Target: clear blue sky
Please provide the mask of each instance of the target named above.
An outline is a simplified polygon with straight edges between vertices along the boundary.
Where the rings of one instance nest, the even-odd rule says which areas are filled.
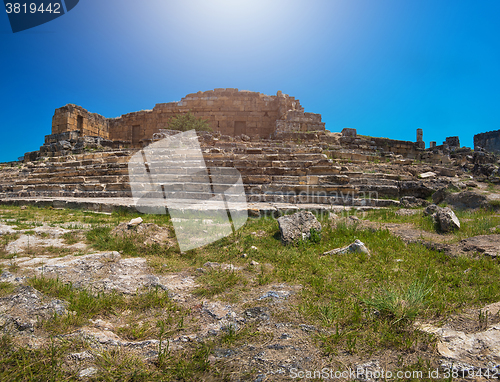
[[[474,133],[500,129],[500,0],[305,0],[301,1],[257,0],[199,0],[143,0],[80,0],[79,4],[67,14],[39,27],[12,34],[6,13],[0,16],[0,58],[1,87],[0,110],[1,142],[0,161],[14,160],[25,152],[39,149],[45,135],[51,133],[51,120],[54,109],[71,102],[110,118],[129,112],[153,108],[156,103],[175,101],[192,92],[231,87],[274,95],[279,90],[299,98],[306,111],[321,113],[329,131],[340,131],[345,127],[354,127],[362,134],[414,141],[416,128],[424,128],[424,141],[442,142],[446,136],[460,135],[462,145],[471,146]]]

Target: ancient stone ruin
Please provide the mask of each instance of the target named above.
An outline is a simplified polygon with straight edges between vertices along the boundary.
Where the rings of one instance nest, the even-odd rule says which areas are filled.
[[[492,131],[478,134],[474,136],[474,150],[484,150],[488,152],[500,153],[500,130],[495,130],[497,131]]]
[[[189,112],[208,121],[214,132],[198,132],[199,140],[206,166],[212,168],[236,168],[241,174],[248,203],[257,203],[255,210],[277,209],[277,203],[290,207],[298,204],[318,209],[328,206],[386,206],[398,203],[399,198],[411,196],[425,198],[451,181],[456,174],[475,173],[493,182],[497,181],[496,157],[461,147],[457,137],[449,137],[438,147],[434,142],[426,150],[422,129],[417,129],[416,142],[358,135],[355,128],[344,128],[340,134],[326,130],[320,114],[305,113],[298,100],[279,91],[273,96],[234,89],[217,89],[187,95],[179,102],[158,104],[152,109],[127,114],[117,118],[106,118],[75,105],[67,105],[56,110],[52,122],[52,131],[38,151],[26,153],[21,163],[11,163],[0,172],[0,198],[10,203],[29,200],[38,203],[65,205],[85,202],[88,209],[111,209],[118,205],[133,208],[131,187],[142,185],[130,184],[127,163],[137,150],[165,137],[179,132],[168,130],[169,120],[174,116]],[[179,174],[175,189],[176,195],[190,199],[199,197],[195,191],[201,187],[195,178],[183,175],[182,171],[189,171],[187,161]]]
[[[468,289],[481,272],[481,264],[470,268],[437,255],[491,257],[491,268],[497,265],[500,249],[498,210],[489,222],[490,211],[499,206],[499,156],[491,153],[496,131],[480,143],[483,150],[460,147],[459,137],[447,137],[441,146],[433,142],[426,148],[423,129],[417,129],[415,142],[361,135],[352,127],[335,133],[326,130],[319,114],[305,113],[297,100],[278,91],[276,97],[228,88],[188,95],[179,102],[156,105],[153,110],[132,113],[109,119],[72,104],[56,110],[51,132],[39,150],[25,154],[19,161],[0,165],[0,202],[3,207],[0,231],[4,244],[0,276],[3,290],[13,290],[0,297],[0,330],[30,345],[52,344],[55,337],[42,326],[62,317],[75,317],[68,298],[52,298],[30,284],[36,277],[53,278],[64,284],[99,294],[113,291],[131,298],[154,292],[152,311],[127,309],[99,313],[57,337],[62,340],[77,339],[80,352],[70,346],[62,364],[73,363],[79,379],[99,378],[101,354],[133,354],[153,368],[165,354],[183,354],[193,346],[243,329],[266,335],[252,336],[252,346],[215,347],[206,360],[214,364],[218,359],[240,371],[260,369],[254,381],[279,380],[285,367],[316,368],[321,362],[331,366],[332,357],[317,345],[319,338],[337,338],[339,330],[331,319],[336,313],[329,309],[338,292],[331,287],[329,300],[315,310],[329,320],[311,325],[296,313],[302,290],[317,281],[325,294],[324,281],[350,286],[372,284],[373,267],[381,266],[388,275],[403,275],[416,268],[414,259],[426,256],[426,247],[431,253],[422,264],[422,276],[431,267],[445,267],[453,281],[460,277],[460,288]],[[432,368],[457,366],[463,373],[500,369],[499,302],[446,321],[419,322],[418,330],[437,336],[437,347],[427,345],[424,335],[401,351],[390,342],[390,351],[373,353],[399,369],[402,356],[433,360]],[[236,172],[243,208],[238,211],[232,198],[223,199],[235,233],[235,212],[245,209],[246,217],[273,216],[279,219],[273,231],[254,220],[219,245],[185,254],[172,208],[164,201],[170,196],[179,198],[197,212],[205,212],[217,189],[234,188]],[[161,169],[162,195],[148,206],[168,208],[171,225],[160,224],[163,219],[146,215],[123,220],[109,232],[112,248],[96,252],[91,236],[104,243],[106,230],[123,211],[113,216],[29,208],[25,205],[110,212],[123,209],[148,214],[136,206],[132,190],[144,191],[144,198],[153,200],[150,175],[153,169]],[[189,140],[197,145],[182,152],[160,145],[171,139],[179,143],[182,137],[168,125],[170,118],[188,111],[207,120],[214,131],[189,132]],[[284,282],[268,278],[294,266],[304,273],[302,265],[310,262],[314,243],[319,243],[317,256],[339,257],[340,261],[328,264],[312,279]],[[207,289],[203,277],[221,277],[222,270],[242,278],[238,299],[233,299],[233,285],[211,297],[198,292]],[[342,349],[341,362],[370,371],[381,370],[382,360],[363,361],[364,354]],[[355,296],[355,316],[363,311],[365,323],[388,315]],[[147,323],[153,331],[165,316],[180,322],[166,339],[158,330],[135,336]],[[221,220],[202,219],[201,235],[189,235],[190,242],[202,245],[203,234],[220,230]],[[479,220],[454,211],[488,208],[489,212]],[[412,216],[425,218],[436,227],[434,232],[411,223]],[[176,303],[172,309],[156,306],[162,294]],[[481,235],[462,237],[476,221]],[[391,206],[385,222],[382,214],[365,211]],[[171,150],[168,156],[149,156],[155,149]],[[359,281],[345,279],[348,269],[355,269]],[[275,260],[264,252],[268,246],[277,246]],[[366,239],[339,240],[359,231]],[[201,167],[210,171],[210,183],[197,172]],[[135,157],[143,172],[130,171]],[[478,286],[488,285],[496,273],[491,273]],[[411,299],[398,297],[402,309]],[[402,240],[381,242],[390,235]],[[392,220],[397,215],[405,219],[398,223]],[[311,276],[318,268],[311,262]],[[202,259],[203,268],[192,266]],[[358,380],[372,380],[363,374]],[[481,292],[482,300],[492,299]],[[24,205],[13,209],[4,205]],[[353,262],[355,268],[343,268]]]
[[[126,141],[134,147],[139,147],[152,139],[154,133],[158,133],[162,129],[168,129],[169,120],[174,116],[190,111],[197,117],[207,120],[214,132],[218,132],[224,135],[237,136],[246,135],[252,137],[267,138],[276,133],[324,131],[326,126],[321,120],[321,114],[306,113],[298,100],[279,91],[274,97],[255,92],[243,91],[236,89],[216,89],[214,90],[189,94],[180,101],[158,104],[151,110],[144,110],[126,114],[116,118],[106,118],[98,114],[91,113],[79,106],[70,104],[55,110],[52,123],[52,135],[76,131],[82,136],[97,136],[114,141]]]

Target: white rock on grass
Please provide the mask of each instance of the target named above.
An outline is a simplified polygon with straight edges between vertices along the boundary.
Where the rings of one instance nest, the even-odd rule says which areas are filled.
[[[91,377],[95,375],[97,373],[97,369],[94,367],[90,367],[85,369],[84,369],[80,371],[79,376],[81,378],[87,377]]]
[[[133,219],[128,222],[128,227],[131,228],[135,227],[139,225],[143,222],[143,219],[140,217]]]
[[[353,243],[348,246],[341,248],[334,249],[323,253],[323,255],[343,254],[358,253],[364,253],[368,255],[370,255],[370,253],[368,249],[365,245],[364,243],[357,239]]]
[[[448,207],[443,208],[438,208],[437,212],[432,216],[439,225],[440,230],[445,233],[451,232],[460,229],[460,222],[453,211]]]

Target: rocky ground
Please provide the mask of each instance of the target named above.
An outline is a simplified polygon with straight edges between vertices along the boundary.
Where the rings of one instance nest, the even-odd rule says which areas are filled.
[[[110,223],[110,235],[119,241],[138,240],[139,251],[133,256],[126,250],[98,250],[89,232],[96,232],[99,215],[90,224],[83,220],[38,219],[44,212],[37,209],[35,221],[11,216],[23,210],[10,207],[3,210],[0,227],[3,248],[0,260],[0,329],[17,348],[32,350],[49,348],[54,343],[72,343],[58,361],[65,379],[97,380],[144,380],[162,380],[158,375],[134,379],[122,363],[139,362],[135,370],[163,370],[165,363],[175,363],[180,369],[168,370],[166,380],[230,380],[269,381],[308,378],[307,372],[317,370],[342,371],[357,370],[355,377],[351,374],[345,379],[372,380],[383,379],[375,372],[392,371],[439,370],[440,379],[453,364],[462,379],[477,379],[485,373],[496,377],[500,370],[500,334],[499,302],[460,308],[445,317],[418,316],[412,323],[413,330],[428,339],[409,345],[405,351],[389,346],[378,351],[355,351],[355,332],[341,340],[344,345],[332,350],[324,346],[340,336],[338,326],[321,324],[312,314],[305,314],[307,283],[280,280],[274,263],[263,262],[258,253],[268,248],[242,245],[237,239],[234,244],[240,253],[230,261],[199,261],[212,258],[203,252],[196,261],[187,259],[181,266],[150,254],[151,248],[170,248],[175,252],[175,240],[171,226],[147,222],[130,227],[128,215]],[[425,229],[412,219],[423,219],[423,206],[433,202],[411,200],[392,210],[393,221],[380,215],[332,216],[325,222],[332,228],[354,226],[355,230],[378,233],[386,230],[409,245],[420,245],[456,258],[488,257],[491,267],[498,268],[497,258],[500,254],[500,234],[492,223],[478,235],[468,236],[467,218],[461,217],[461,234],[447,234],[434,230]],[[109,300],[109,308],[87,314],[77,302],[83,297],[79,291],[85,291],[97,305],[103,295],[120,296]],[[247,237],[268,240],[279,238],[279,231],[274,228],[249,232]],[[219,290],[215,286],[219,280],[237,274],[238,281]],[[367,258],[378,256],[375,244],[368,243]],[[335,252],[335,256],[349,256],[349,246]],[[500,214],[488,214],[489,223],[500,220]],[[495,200],[496,190],[489,189],[487,200]],[[142,304],[140,296],[154,299],[148,305]],[[482,301],[500,301],[500,296],[490,296]],[[8,362],[3,359],[0,374],[6,371]],[[169,330],[164,331],[159,321],[168,323]],[[314,249],[319,260],[324,250]]]

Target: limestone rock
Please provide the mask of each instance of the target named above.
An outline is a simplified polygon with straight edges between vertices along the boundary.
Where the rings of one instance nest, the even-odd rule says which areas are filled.
[[[34,332],[36,323],[40,320],[45,320],[54,317],[54,315],[64,315],[67,311],[68,303],[57,299],[53,299],[47,303],[45,302],[42,294],[38,291],[30,286],[21,286],[15,289],[14,293],[8,296],[0,298],[0,329],[5,333],[21,332],[30,333]]]
[[[370,255],[370,253],[364,243],[357,239],[353,243],[348,246],[341,248],[334,249],[330,251],[324,252],[323,255],[343,254],[356,253],[364,253],[368,255]]]
[[[98,370],[94,367],[91,367],[84,369],[80,371],[79,376],[81,378],[90,377],[94,376],[97,372]]]
[[[427,206],[429,204],[426,200],[412,196],[405,196],[401,198],[400,197],[400,202],[403,207],[410,208],[423,206]]]
[[[418,212],[418,210],[412,209],[408,209],[404,208],[396,211],[395,214],[401,216],[409,216],[416,215]]]
[[[424,216],[427,216],[432,215],[437,212],[438,208],[439,208],[438,206],[434,204],[431,204],[425,208],[423,212]]]
[[[384,369],[380,366],[380,362],[377,360],[372,360],[362,364],[356,365],[355,369],[356,371],[356,380],[363,382],[374,382],[380,379],[377,376],[383,375]]]
[[[436,222],[438,223],[440,231],[445,233],[454,231],[460,229],[460,222],[453,211],[448,207],[444,208],[438,208],[437,212],[433,216]]]
[[[73,148],[73,147],[70,142],[69,142],[65,140],[61,140],[63,141],[59,141],[57,145],[59,150],[72,150]]]
[[[475,368],[479,368],[484,369],[488,368],[489,364],[496,365],[500,363],[500,324],[489,326],[486,330],[474,333],[467,333],[446,327],[438,328],[431,325],[422,325],[419,329],[425,332],[435,334],[439,339],[437,347],[438,352],[444,357],[455,362],[464,363]]]
[[[154,244],[171,245],[173,242],[173,236],[170,231],[168,227],[159,226],[153,223],[142,223],[134,227],[130,227],[128,222],[122,222],[111,231],[111,234],[121,237],[132,237],[135,235],[141,235],[144,239],[144,244]]]
[[[128,222],[127,224],[129,228],[135,227],[142,223],[143,221],[144,220],[140,217],[133,219]]]
[[[472,191],[465,191],[458,193],[452,193],[447,196],[445,200],[448,204],[458,209],[475,209],[487,206],[488,204],[486,196],[477,193]]]
[[[426,179],[433,178],[437,176],[437,174],[431,171],[427,172],[426,172],[419,175],[420,178],[422,179]]]
[[[431,195],[435,190],[432,184],[422,181],[400,181],[398,186],[399,190],[399,194],[403,196],[413,196],[424,199]]]
[[[0,224],[0,236],[2,235],[15,233],[16,231],[11,226],[3,224]]]
[[[432,197],[433,203],[436,204],[443,202],[450,193],[447,188],[448,187],[443,187],[439,189],[432,195]]]
[[[74,287],[89,289],[96,291],[108,291],[115,290],[121,293],[132,295],[145,288],[157,288],[180,294],[197,286],[193,277],[184,275],[180,273],[155,276],[151,271],[145,258],[129,258],[121,259],[118,252],[105,252],[78,256],[70,255],[63,257],[50,257],[46,256],[32,257],[19,257],[14,259],[0,260],[0,268],[8,264],[18,265],[25,273],[38,275],[42,274],[46,277],[58,278],[63,282],[71,282]]]
[[[487,256],[494,257],[500,256],[500,234],[494,234],[492,235],[481,235],[465,239],[460,242],[461,246],[464,251],[471,251],[481,253]]]
[[[322,228],[320,223],[312,213],[308,211],[302,211],[292,215],[282,216],[278,220],[282,242],[285,244],[293,243],[295,240],[303,238],[309,238],[311,229],[315,229],[318,233]]]

